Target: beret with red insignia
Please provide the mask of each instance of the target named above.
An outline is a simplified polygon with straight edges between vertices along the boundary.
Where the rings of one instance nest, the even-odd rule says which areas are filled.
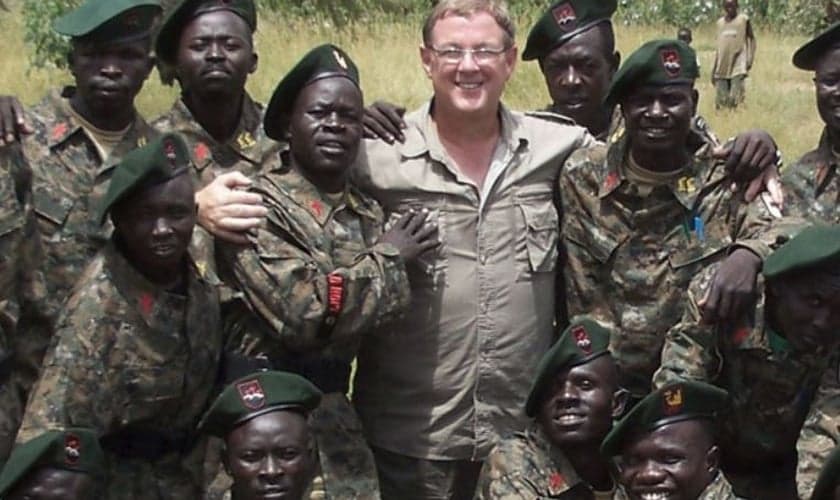
[[[568,41],[575,36],[588,30],[602,23],[609,22],[617,7],[617,0],[562,0],[551,5],[530,31],[522,57],[524,61],[542,58],[555,48]]]
[[[180,175],[187,173],[191,164],[190,154],[186,144],[181,136],[172,132],[161,136],[144,146],[129,152],[115,168],[109,184],[107,192],[100,206],[98,220],[103,223],[108,212],[114,205],[138,189],[151,185],[160,184]]]
[[[526,403],[526,414],[530,417],[534,417],[538,412],[547,390],[551,387],[553,379],[558,372],[564,369],[584,364],[605,354],[609,354],[610,331],[588,317],[581,317],[574,319],[558,340],[542,358],[537,368],[537,373]]]
[[[805,70],[815,70],[817,64],[822,56],[830,50],[836,48],[840,47],[840,23],[835,23],[799,48],[793,55],[793,64],[798,68]]]
[[[107,42],[114,43],[135,40],[150,36],[154,24],[162,10],[159,0],[87,0],[77,8],[54,20],[53,28],[57,33],[71,37],[76,41]]]
[[[50,467],[88,474],[99,478],[105,474],[105,457],[96,434],[90,429],[72,428],[70,429],[49,431],[15,447],[0,474],[0,498],[4,498],[24,478],[31,472],[40,467]]]
[[[601,449],[605,456],[621,455],[624,444],[631,438],[646,434],[660,427],[677,422],[698,419],[716,419],[728,406],[728,392],[713,385],[696,381],[681,381],[669,384],[649,394],[628,412],[613,428],[603,441]]]
[[[246,22],[252,33],[257,30],[257,12],[254,0],[181,0],[167,14],[161,24],[155,43],[155,53],[163,61],[170,64],[174,64],[181,34],[184,28],[190,21],[203,14],[216,11],[228,11],[234,13]]]
[[[337,46],[330,44],[324,44],[309,51],[285,76],[278,84],[273,93],[264,115],[264,128],[267,136],[276,140],[284,140],[285,124],[297,98],[302,89],[313,82],[327,77],[343,77],[349,79],[358,87],[360,83],[359,71],[356,65],[347,53]]]
[[[266,371],[252,374],[238,379],[225,388],[206,413],[199,424],[200,432],[223,438],[237,427],[250,420],[264,414],[279,411],[295,411],[305,414],[309,413],[319,405],[322,394],[320,390],[308,380],[296,374],[278,371]]]
[[[629,56],[617,72],[605,99],[607,106],[613,106],[621,102],[633,89],[646,85],[664,85],[683,84],[692,85],[699,76],[699,68],[695,51],[685,42],[678,40],[655,40],[646,43]]]

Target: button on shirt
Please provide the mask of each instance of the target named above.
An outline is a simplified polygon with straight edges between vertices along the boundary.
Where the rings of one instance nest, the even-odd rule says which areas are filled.
[[[525,428],[524,403],[539,359],[553,341],[554,292],[559,226],[554,202],[554,184],[563,163],[572,151],[596,142],[585,130],[562,118],[539,118],[500,109],[501,135],[482,189],[461,172],[440,143],[430,116],[431,103],[407,116],[406,143],[393,145],[369,141],[359,163],[356,181],[382,203],[391,221],[410,209],[427,208],[438,226],[441,245],[408,267],[413,302],[404,318],[382,327],[363,341],[353,395],[371,445],[397,453],[432,460],[483,459],[501,435]]]

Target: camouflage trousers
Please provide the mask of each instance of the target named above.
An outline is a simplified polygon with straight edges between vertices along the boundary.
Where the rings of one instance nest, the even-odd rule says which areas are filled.
[[[0,381],[0,469],[4,465],[9,455],[14,444],[17,432],[20,425],[25,405],[25,402],[17,389],[17,385],[12,378],[7,376],[5,380]]]
[[[840,444],[840,378],[837,365],[832,364],[822,380],[814,401],[801,431],[797,445],[798,460],[797,475],[797,485],[800,498],[810,498],[820,472],[828,455]]]

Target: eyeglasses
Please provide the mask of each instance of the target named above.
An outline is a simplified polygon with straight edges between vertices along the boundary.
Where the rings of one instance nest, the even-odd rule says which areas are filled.
[[[493,49],[487,48],[465,49],[454,47],[441,49],[429,46],[429,50],[435,53],[438,58],[447,64],[459,64],[468,53],[475,63],[480,65],[492,63],[501,55],[508,51],[510,48]]]

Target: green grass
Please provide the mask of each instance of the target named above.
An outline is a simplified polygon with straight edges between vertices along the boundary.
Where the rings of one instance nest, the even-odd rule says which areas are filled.
[[[431,88],[421,69],[418,54],[420,20],[414,19],[356,27],[338,32],[322,22],[300,20],[291,22],[279,14],[261,17],[257,41],[260,62],[258,72],[249,79],[248,88],[257,99],[265,102],[282,75],[312,46],[327,42],[337,43],[348,51],[360,67],[363,87],[368,101],[384,99],[414,108],[430,97]],[[812,75],[794,68],[790,62],[793,51],[805,41],[804,37],[781,36],[767,32],[758,32],[758,53],[755,67],[747,83],[747,103],[736,111],[715,111],[714,106],[714,90],[708,79],[714,56],[714,28],[710,26],[694,30],[694,44],[700,56],[703,75],[697,86],[701,96],[700,110],[721,138],[726,138],[741,130],[758,127],[766,129],[775,137],[787,159],[792,160],[815,146],[822,126],[815,108]],[[21,23],[17,14],[0,13],[0,25],[7,44],[0,66],[4,84],[0,92],[18,95],[27,105],[37,101],[48,88],[69,82],[69,74],[60,70],[37,70],[28,68]],[[515,109],[532,109],[544,106],[549,99],[536,63],[520,63],[503,99]],[[178,95],[175,89],[162,86],[154,74],[147,83],[139,99],[139,107],[146,117],[153,117],[167,109]],[[676,30],[671,27],[654,28],[617,26],[617,41],[622,54],[627,55],[646,40],[674,36]],[[524,44],[527,27],[520,27],[519,46]]]

